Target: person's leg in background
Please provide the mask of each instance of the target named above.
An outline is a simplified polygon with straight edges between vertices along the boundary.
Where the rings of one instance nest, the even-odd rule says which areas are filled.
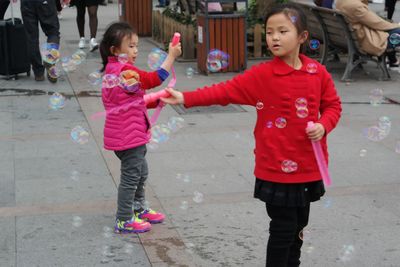
[[[0,0],[0,20],[3,20],[4,18],[4,16],[10,3],[10,0]]]
[[[40,51],[39,40],[39,27],[38,29],[39,18],[37,14],[37,5],[42,3],[31,1],[27,1],[21,0],[21,13],[24,24],[31,49],[31,63],[35,78],[36,81],[44,81],[44,67],[42,63],[42,59]]]
[[[48,0],[43,2],[38,2],[37,7],[37,11],[38,17],[41,27],[47,38],[47,43],[50,43],[59,45],[60,41],[60,27],[58,18],[57,7],[55,2],[60,0]],[[44,65],[47,71],[47,77],[49,81],[54,83],[57,82],[57,77],[55,77],[50,73],[55,71],[50,69],[55,65],[46,63]]]
[[[98,16],[97,18],[98,5],[94,5],[92,6],[88,6],[89,22],[91,38],[90,41],[90,50],[91,52],[97,49],[98,49],[99,46],[97,42],[96,37],[98,25]]]
[[[392,19],[395,9],[395,7],[397,0],[386,0],[387,12],[387,19],[391,21],[392,21]]]
[[[80,38],[79,45],[78,45],[80,49],[86,48],[85,47],[85,27],[84,29],[85,23],[85,16],[86,8],[84,4],[84,3],[77,1],[75,5],[76,5],[77,13],[76,20],[79,34]]]

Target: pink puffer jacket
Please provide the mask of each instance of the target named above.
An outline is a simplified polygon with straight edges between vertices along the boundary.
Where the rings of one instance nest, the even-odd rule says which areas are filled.
[[[118,61],[116,57],[109,57],[107,67],[106,65],[105,74],[113,74],[119,77],[120,73],[125,70],[133,70],[140,76],[140,89],[135,93],[128,93],[120,86],[116,86],[112,88],[102,88],[102,98],[106,113],[106,117],[104,129],[104,148],[109,150],[120,151],[136,147],[148,143],[150,136],[150,123],[148,118],[146,106],[143,99],[144,90],[159,86],[162,82],[156,72],[145,72],[138,69],[130,64],[123,64]]]

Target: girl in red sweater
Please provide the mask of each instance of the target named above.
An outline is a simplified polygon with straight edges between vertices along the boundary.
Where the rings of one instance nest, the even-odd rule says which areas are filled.
[[[257,120],[254,131],[255,139],[255,168],[254,173],[256,178],[254,196],[266,203],[266,210],[271,219],[268,239],[266,266],[271,267],[299,266],[302,242],[302,230],[308,223],[311,202],[319,200],[325,191],[310,140],[320,140],[326,159],[328,158],[326,140],[327,135],[337,125],[341,112],[341,103],[330,75],[325,68],[317,62],[299,53],[301,45],[307,41],[306,18],[302,11],[293,4],[276,6],[266,17],[266,38],[267,44],[274,57],[272,61],[262,63],[228,81],[188,92],[180,92],[169,89],[171,96],[163,101],[170,104],[183,104],[187,107],[197,106],[237,104],[255,106],[257,110]],[[315,127],[306,131],[307,121],[315,121]]]

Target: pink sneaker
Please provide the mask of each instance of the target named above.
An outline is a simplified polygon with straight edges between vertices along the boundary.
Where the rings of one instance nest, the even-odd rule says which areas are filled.
[[[152,224],[160,223],[164,221],[165,217],[165,215],[161,213],[155,211],[151,209],[146,209],[140,213],[136,213],[136,217],[137,217],[148,222]]]
[[[123,221],[118,219],[117,218],[114,230],[115,233],[141,233],[149,231],[151,229],[151,225],[150,223],[143,220],[142,220],[136,216],[134,216],[131,220],[127,221]]]

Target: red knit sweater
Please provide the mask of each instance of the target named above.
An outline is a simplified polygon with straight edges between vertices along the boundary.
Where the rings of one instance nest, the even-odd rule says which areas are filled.
[[[257,119],[254,131],[255,141],[255,168],[254,173],[257,178],[269,181],[283,183],[300,183],[320,180],[321,176],[313,152],[311,142],[306,135],[305,130],[308,121],[320,122],[328,133],[337,125],[341,112],[341,103],[332,80],[331,76],[321,64],[301,54],[302,68],[299,70],[295,70],[278,57],[269,62],[259,64],[242,74],[238,75],[231,80],[193,91],[184,93],[185,107],[214,105],[215,104],[224,105],[232,104],[251,105],[257,107]],[[326,136],[321,141],[326,159],[328,159]]]

